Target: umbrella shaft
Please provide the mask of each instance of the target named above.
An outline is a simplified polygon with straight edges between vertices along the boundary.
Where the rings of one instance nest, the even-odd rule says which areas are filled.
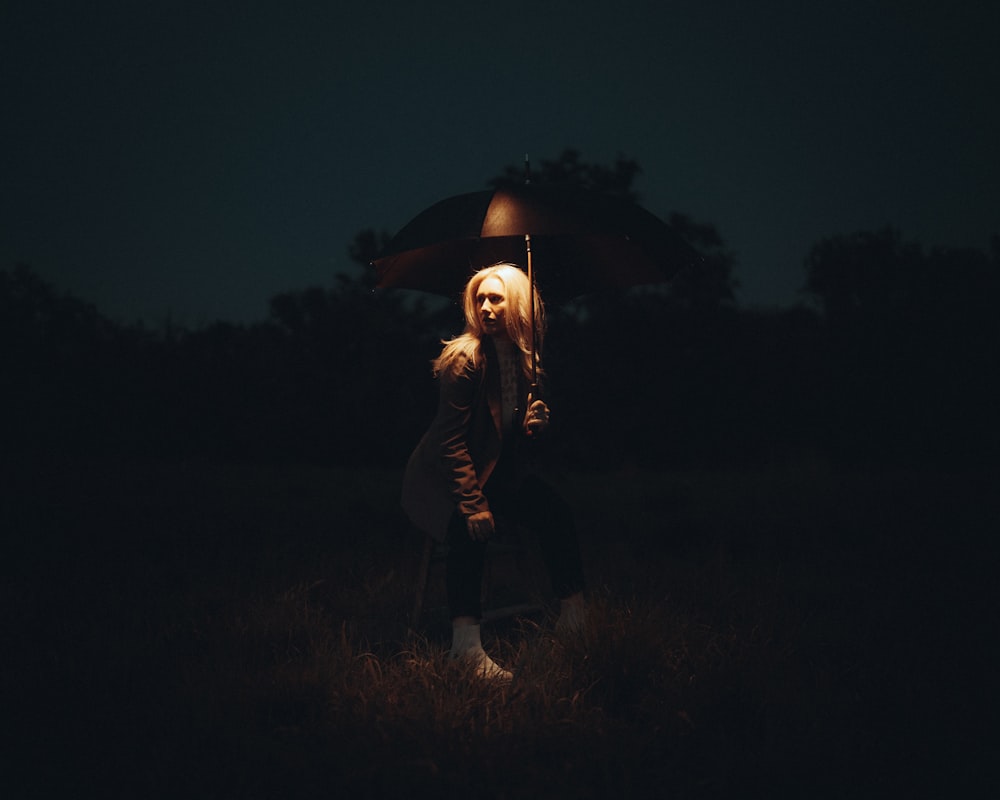
[[[531,241],[530,234],[525,234],[525,240],[527,260],[527,275],[530,289],[529,304],[530,335],[531,383],[533,396],[537,399],[536,391],[537,387],[537,369],[535,315],[535,287],[532,258]]]

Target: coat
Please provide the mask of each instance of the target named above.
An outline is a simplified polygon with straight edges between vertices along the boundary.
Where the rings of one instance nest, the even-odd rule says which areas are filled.
[[[482,358],[478,367],[467,366],[459,376],[443,373],[439,378],[439,400],[434,420],[410,456],[405,470],[401,498],[403,509],[413,524],[439,541],[445,541],[449,522],[456,508],[466,517],[490,509],[483,490],[499,460],[505,437],[516,440],[520,426],[504,426],[502,416],[499,366],[491,338],[483,339]],[[521,410],[526,406],[527,383],[522,376],[519,380],[518,395]]]

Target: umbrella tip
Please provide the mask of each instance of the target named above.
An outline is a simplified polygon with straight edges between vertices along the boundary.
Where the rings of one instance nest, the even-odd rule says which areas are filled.
[[[524,182],[526,185],[531,183],[530,165],[529,154],[525,152],[524,161],[525,169],[525,173]]]

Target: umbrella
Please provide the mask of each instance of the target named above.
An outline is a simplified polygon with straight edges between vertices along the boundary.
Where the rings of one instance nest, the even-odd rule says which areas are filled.
[[[376,272],[376,288],[415,289],[452,297],[461,292],[471,274],[479,268],[503,261],[525,267],[533,292],[538,289],[546,299],[558,301],[593,292],[666,281],[700,260],[700,256],[671,226],[637,204],[616,196],[587,190],[525,183],[521,185],[459,195],[439,201],[416,216],[393,237],[383,254],[372,262]],[[543,268],[534,270],[535,258]],[[531,328],[534,336],[533,302]]]
[[[378,288],[414,289],[450,296],[459,293],[474,270],[503,260],[524,267],[546,300],[558,301],[593,292],[666,281],[700,261],[700,256],[671,226],[640,206],[622,198],[598,192],[530,184],[458,195],[438,202],[417,215],[394,236],[383,253],[373,261]],[[533,276],[532,260],[541,266]]]

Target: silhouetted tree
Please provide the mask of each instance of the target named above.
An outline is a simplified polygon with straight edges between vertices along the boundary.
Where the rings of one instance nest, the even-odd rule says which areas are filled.
[[[869,319],[878,320],[888,313],[894,313],[905,304],[918,306],[926,302],[927,293],[925,267],[920,245],[904,242],[898,230],[887,227],[877,231],[866,231],[824,239],[813,246],[806,257],[806,281],[803,290],[818,300],[825,316],[832,324],[850,324]]]
[[[971,326],[985,325],[988,330],[997,315],[993,312],[994,300],[1000,287],[1000,259],[973,248],[933,247],[927,252],[917,242],[905,242],[897,230],[888,227],[874,232],[866,231],[824,239],[812,247],[806,259],[806,281],[803,290],[818,301],[828,323],[835,329],[882,339],[901,338],[911,342],[915,336],[925,345],[942,337],[949,339],[956,329],[964,331]]]
[[[4,349],[9,356],[54,357],[72,358],[94,349],[99,343],[113,339],[116,327],[98,312],[96,307],[67,293],[60,292],[25,264],[17,264],[11,272],[0,271],[0,325],[6,339],[12,346]]]
[[[968,464],[997,449],[999,440],[990,419],[999,398],[992,379],[1000,365],[1000,328],[994,302],[1000,291],[1000,266],[997,259],[971,248],[933,248],[927,252],[917,243],[904,241],[897,230],[889,228],[831,237],[816,244],[807,255],[805,291],[818,299],[826,321],[832,418],[837,418],[837,446],[879,460],[933,460]]]
[[[0,370],[4,375],[4,414],[0,422],[3,455],[28,452],[40,456],[69,453],[95,455],[132,451],[142,447],[153,450],[164,428],[165,394],[158,374],[164,362],[164,346],[150,333],[138,327],[124,327],[105,318],[93,304],[59,291],[23,263],[9,272],[0,270]]]
[[[349,258],[366,269],[361,280],[365,285],[374,286],[374,274],[367,268],[373,260],[377,258],[385,249],[391,240],[391,234],[384,230],[379,231],[372,228],[366,228],[356,234],[348,250]]]
[[[290,388],[288,401],[301,421],[308,421],[314,432],[314,455],[325,451],[325,459],[349,462],[397,463],[404,458],[418,427],[415,417],[427,413],[427,402],[417,388],[428,381],[428,364],[437,342],[433,335],[436,328],[420,303],[410,303],[397,293],[372,293],[370,275],[356,279],[341,275],[332,290],[315,287],[272,297],[270,321],[282,335],[287,353],[285,369]]]
[[[673,212],[668,217],[668,223],[697,250],[702,257],[698,263],[681,270],[672,281],[670,296],[680,302],[688,304],[701,313],[707,312],[735,299],[734,290],[736,283],[732,275],[736,257],[728,250],[722,237],[714,225],[695,221],[685,213]]]
[[[495,188],[522,185],[528,180],[546,185],[561,186],[599,191],[638,202],[640,197],[633,187],[634,180],[642,172],[637,160],[620,154],[611,167],[583,161],[578,150],[567,148],[554,160],[542,159],[537,166],[527,164],[519,166],[509,165],[503,168],[500,174],[487,182],[490,187]]]

